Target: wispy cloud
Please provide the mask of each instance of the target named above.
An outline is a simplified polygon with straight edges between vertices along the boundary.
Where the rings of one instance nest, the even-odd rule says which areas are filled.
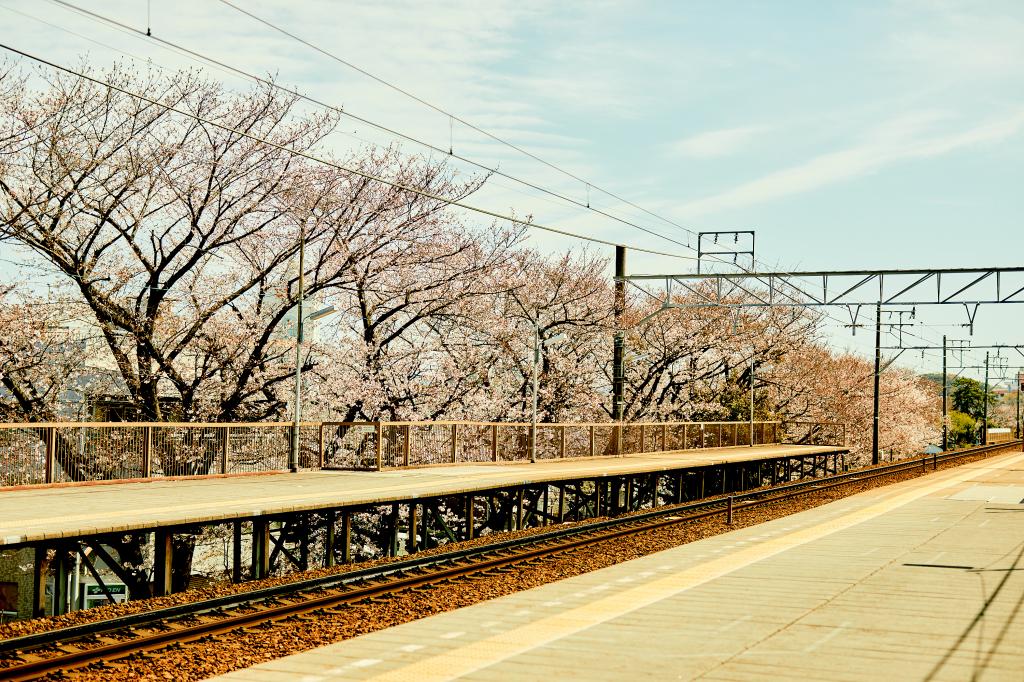
[[[678,140],[669,145],[670,152],[678,156],[701,159],[721,157],[734,154],[748,145],[750,141],[767,130],[768,126],[746,126],[705,132]]]
[[[938,156],[973,146],[1009,139],[1024,130],[1024,107],[1006,116],[965,129],[936,133],[932,132],[942,115],[932,112],[916,113],[894,119],[876,127],[864,142],[847,148],[818,155],[796,165],[772,172],[755,180],[678,207],[674,212],[679,217],[690,218],[729,209],[760,203],[815,190],[819,188],[872,173],[897,162]]]

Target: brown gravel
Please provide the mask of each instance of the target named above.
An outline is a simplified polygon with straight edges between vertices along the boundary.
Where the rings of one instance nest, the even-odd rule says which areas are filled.
[[[479,577],[442,584],[425,591],[406,592],[368,604],[357,605],[315,617],[306,617],[245,631],[211,641],[197,642],[103,669],[83,669],[70,672],[61,679],[84,680],[198,680],[450,610],[574,576],[732,530],[792,514],[875,487],[920,476],[923,471],[917,468],[873,481],[857,481],[839,489],[820,491],[803,497],[738,512],[733,527],[716,518],[659,529],[603,543],[598,553],[591,547],[561,554],[548,560],[493,577]],[[217,595],[241,592],[254,587],[285,583],[301,578],[335,572],[339,569],[322,569],[299,576],[295,575],[239,585],[226,585],[154,599],[104,607],[53,618],[23,621],[17,634],[95,620]],[[470,542],[433,549],[428,553],[446,552],[456,547],[484,544],[500,538],[543,532],[551,528],[538,528],[514,533],[495,534]],[[951,464],[940,464],[939,469],[980,459],[980,455]],[[0,627],[0,637],[10,636],[13,624]],[[370,566],[386,562],[381,560],[356,566]]]

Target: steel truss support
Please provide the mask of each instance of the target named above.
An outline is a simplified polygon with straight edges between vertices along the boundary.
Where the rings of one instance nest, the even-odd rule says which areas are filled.
[[[617,275],[615,280],[625,282],[664,281],[666,290],[692,294],[704,305],[740,307],[790,306],[794,307],[888,305],[916,306],[931,305],[959,305],[968,307],[968,314],[973,321],[971,306],[1005,303],[1024,303],[1024,267],[992,268],[803,271],[797,272],[753,272]],[[664,308],[681,307],[676,302],[666,299]]]

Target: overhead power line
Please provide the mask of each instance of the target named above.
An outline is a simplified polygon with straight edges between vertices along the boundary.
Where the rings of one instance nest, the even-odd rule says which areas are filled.
[[[277,25],[272,22],[249,11],[228,0],[218,0],[223,4],[245,15],[269,28],[298,42],[332,60],[349,68],[402,95],[411,99],[436,112],[529,158],[578,182],[587,187],[607,196],[692,235],[697,236],[697,232],[589,181],[562,167],[526,149],[468,121],[461,117],[351,62],[308,40]]]
[[[541,157],[536,154],[478,126],[427,100],[397,85],[270,21],[252,12],[241,7],[230,0],[218,0],[223,4],[275,31],[309,48],[334,61],[361,74],[402,95],[411,99],[436,112],[448,117],[450,121],[456,121],[470,129],[538,162],[586,186],[588,190],[592,189],[694,236],[698,236],[697,232],[618,195],[575,174]],[[755,271],[759,261],[755,260],[753,267]],[[721,262],[726,262],[720,258],[713,258]]]
[[[49,67],[88,81],[162,108],[167,111],[180,115],[302,158],[418,195],[451,206],[461,208],[496,219],[552,233],[610,246],[628,246],[631,250],[656,255],[692,261],[691,257],[622,244],[580,234],[543,224],[525,221],[509,215],[445,197],[423,189],[325,159],[309,153],[293,149],[247,132],[163,103],[155,99],[63,65],[50,61],[1,42],[0,48]]]
[[[630,227],[685,248],[692,249],[690,245],[632,221],[595,207],[567,195],[505,172],[496,167],[476,161],[451,149],[444,149],[424,140],[347,111],[343,106],[334,105],[197,51],[170,40],[152,34],[110,17],[84,8],[65,0],[48,0],[52,3],[94,20],[102,22],[118,30],[154,41],[163,46],[192,58],[220,68],[242,77],[275,89],[390,135],[421,146],[432,151],[449,156],[491,174],[507,179]],[[110,47],[123,54],[128,54],[118,49]]]
[[[276,89],[386,133],[422,146],[436,152],[449,155],[463,162],[579,207],[584,208],[625,225],[687,248],[693,248],[655,231],[590,205],[589,192],[591,188],[695,236],[694,231],[648,210],[592,183],[431,103],[284,29],[226,0],[219,0],[224,4],[330,58],[458,122],[587,186],[588,200],[586,204],[568,196],[514,176],[498,169],[453,152],[349,112],[342,107],[332,105],[173,42],[153,35],[111,18],[85,9],[64,0],[49,0],[54,3],[125,32],[155,41],[164,47]],[[449,204],[475,211],[494,217],[597,243],[612,245],[612,242],[577,234],[535,223],[526,223],[505,215],[438,197],[433,197]],[[687,259],[691,258],[630,246],[634,250],[657,255]],[[359,174],[365,174],[304,153],[307,158]],[[75,72],[24,53],[19,54],[70,73]],[[384,178],[371,177],[393,186],[401,186]],[[905,331],[909,335],[926,341],[930,340]],[[197,118],[187,112],[175,111],[180,114]],[[830,315],[826,314],[827,318],[840,321]],[[711,258],[724,263],[722,258]],[[416,189],[401,187],[412,192]],[[125,92],[129,95],[138,96],[134,93]]]

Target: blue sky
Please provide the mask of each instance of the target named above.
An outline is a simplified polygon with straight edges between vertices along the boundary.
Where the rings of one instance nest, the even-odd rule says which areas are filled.
[[[675,2],[391,1],[364,2],[237,0],[246,8],[604,188],[693,230],[757,229],[760,260],[785,269],[1001,266],[1021,265],[1024,242],[1021,163],[1024,158],[1024,2]],[[182,0],[173,4],[152,2],[152,31],[156,34],[253,72],[278,74],[281,81],[356,113],[479,160],[585,202],[587,186],[480,136],[214,1]],[[41,0],[0,0],[0,22],[2,41],[68,64],[81,57],[102,66],[126,52],[164,67],[196,66],[184,57]],[[534,215],[535,220],[615,241],[688,254],[677,246],[501,180],[473,200],[490,209]],[[1024,342],[1024,323],[1017,305],[981,311],[974,342]],[[590,189],[591,204],[686,242],[687,233]],[[79,0],[75,3],[144,29],[147,5],[141,0]],[[962,310],[920,310],[921,336],[964,336]],[[339,149],[389,142],[387,136],[347,121],[328,143]],[[687,262],[640,256],[630,266],[649,272],[688,269]],[[830,335],[835,345],[866,352],[871,336],[838,330]],[[567,249],[573,241],[541,235],[535,241],[543,249]],[[921,370],[937,367],[937,355],[900,359]],[[231,87],[246,87],[240,79],[213,71]]]

